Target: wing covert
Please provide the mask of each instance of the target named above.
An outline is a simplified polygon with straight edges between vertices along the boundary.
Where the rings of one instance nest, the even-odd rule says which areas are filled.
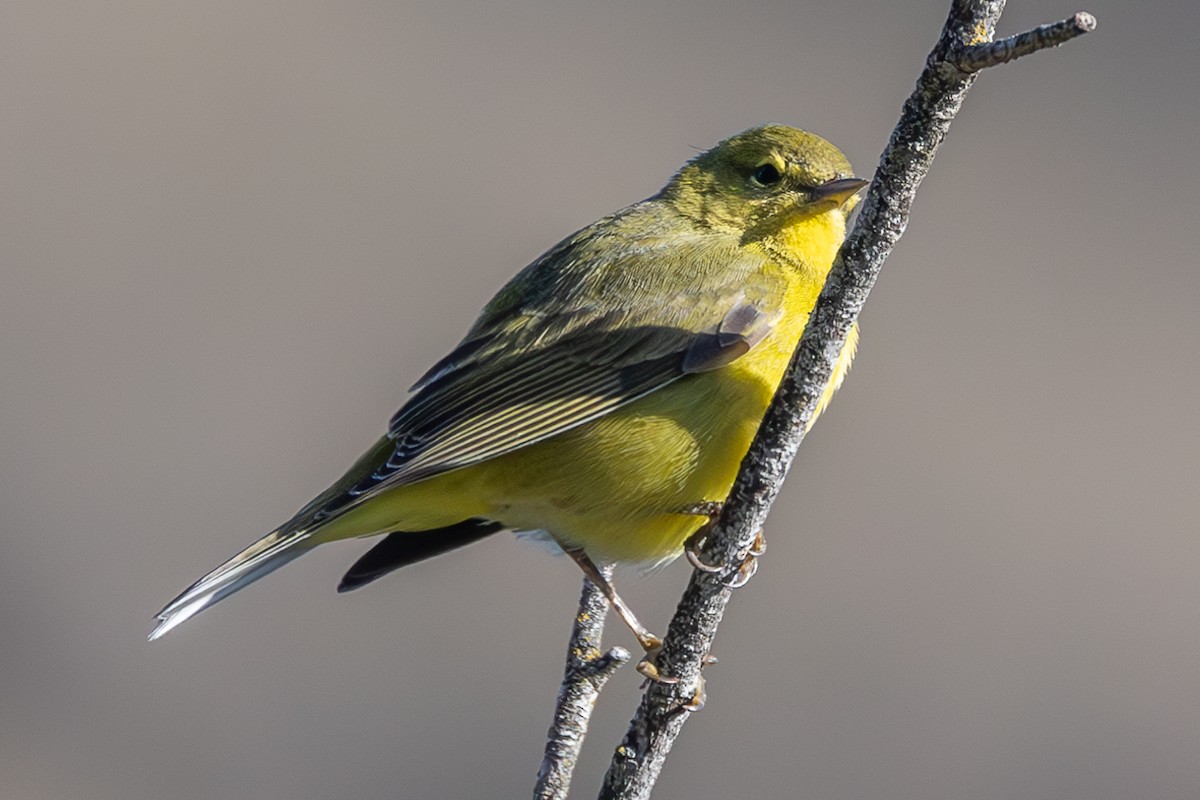
[[[699,231],[682,236],[668,225],[659,237],[654,225],[634,224],[639,233],[614,246],[611,228],[625,229],[618,214],[567,239],[521,272],[496,296],[458,347],[435,365],[413,387],[414,394],[392,419],[388,434],[395,449],[376,469],[359,477],[347,494],[357,500],[390,486],[411,483],[508,453],[587,423],[690,374],[720,368],[746,353],[769,332],[781,316],[785,288],[778,270],[764,269],[765,259],[749,255],[726,237],[708,236]],[[638,214],[636,205],[622,214]]]

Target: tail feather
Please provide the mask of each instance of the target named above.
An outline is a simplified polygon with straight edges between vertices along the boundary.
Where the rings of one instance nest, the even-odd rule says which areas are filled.
[[[263,537],[200,579],[164,607],[157,615],[158,624],[147,638],[152,642],[187,620],[247,585],[286,564],[308,551],[315,543],[310,541],[311,532],[307,530],[289,530],[282,528]]]

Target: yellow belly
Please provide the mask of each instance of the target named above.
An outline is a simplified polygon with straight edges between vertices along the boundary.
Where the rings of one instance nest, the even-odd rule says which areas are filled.
[[[724,501],[790,357],[791,347],[774,354],[714,372],[690,376],[592,423],[498,459],[497,469],[487,471],[484,480],[491,513],[485,515],[514,527],[549,530],[564,544],[581,546],[595,557],[620,561],[659,561],[677,556],[685,542],[707,519],[684,510],[704,501]],[[856,334],[841,354],[835,376],[820,403],[818,414],[846,373],[854,351]]]

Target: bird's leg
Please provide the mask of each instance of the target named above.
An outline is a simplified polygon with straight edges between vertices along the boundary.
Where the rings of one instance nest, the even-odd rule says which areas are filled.
[[[668,684],[678,683],[680,678],[662,675],[654,661],[662,647],[662,640],[641,624],[627,604],[622,600],[611,583],[582,548],[562,548],[579,565],[586,577],[600,589],[612,607],[634,634],[646,653],[636,666],[636,670],[648,680]],[[702,675],[692,698],[681,706],[682,710],[697,711],[703,708],[706,696]],[[702,662],[706,665],[716,663],[717,659],[709,654]]]
[[[647,679],[663,683],[676,683],[680,679],[663,676],[653,661],[661,650],[663,641],[641,624],[629,607],[616,592],[612,584],[582,549],[563,547],[564,551],[578,564],[584,573],[603,593],[611,606],[631,630],[646,653],[634,668]]]
[[[586,576],[600,589],[612,607],[634,634],[640,644],[647,653],[655,652],[662,647],[662,640],[649,631],[636,617],[629,607],[616,592],[612,584],[583,550],[579,548],[563,548],[566,553],[578,564]]]

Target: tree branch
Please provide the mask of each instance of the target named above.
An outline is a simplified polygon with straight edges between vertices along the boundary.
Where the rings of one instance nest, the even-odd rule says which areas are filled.
[[[594,706],[601,690],[610,677],[630,659],[630,653],[621,647],[615,647],[602,654],[600,648],[605,619],[609,608],[603,593],[588,579],[584,578],[579,606],[569,644],[565,671],[534,794],[534,800],[565,800]],[[606,578],[611,578],[612,566],[600,567]]]
[[[750,551],[803,437],[849,332],[885,260],[904,231],[915,194],[979,70],[1067,41],[1093,29],[1096,21],[1087,13],[992,44],[994,30],[1005,0],[954,0],[949,16],[885,149],[857,220],[839,254],[783,380],[743,463],[730,496],[700,555],[706,563],[726,565],[724,574],[694,572],[670,626],[657,666],[662,674],[680,679],[678,683],[651,683],[607,772],[600,797],[615,800],[648,797],[674,741],[690,714],[684,707],[701,689],[701,668],[731,594],[728,583]]]

